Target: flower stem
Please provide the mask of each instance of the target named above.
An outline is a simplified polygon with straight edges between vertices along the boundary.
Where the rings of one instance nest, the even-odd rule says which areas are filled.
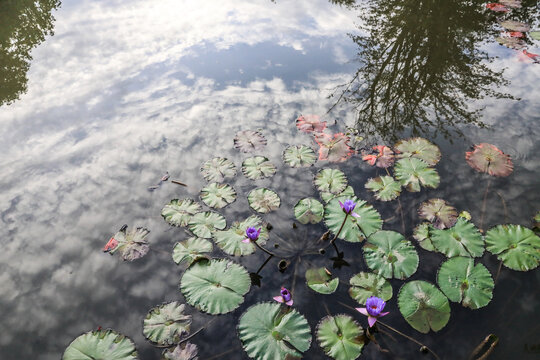
[[[259,268],[256,273],[256,274],[260,274],[259,273],[265,266],[274,256],[275,255],[269,255],[269,256]]]
[[[489,189],[491,182],[491,178],[489,178],[484,195],[481,212],[480,225],[480,229],[483,229],[484,216],[486,207],[487,196],[489,191]]]
[[[440,359],[434,351],[433,351],[428,347],[417,340],[407,335],[388,325],[382,322],[378,319],[377,322],[378,324],[382,325],[388,329],[391,330],[400,335],[428,350],[437,360],[441,360]]]
[[[252,241],[252,243],[253,243],[261,250],[267,254],[272,256],[276,256],[276,255],[264,248],[257,243],[257,241]]]
[[[344,226],[346,221],[349,214],[345,213],[346,215],[338,231],[334,237],[331,241],[332,245],[333,244],[340,234]]]

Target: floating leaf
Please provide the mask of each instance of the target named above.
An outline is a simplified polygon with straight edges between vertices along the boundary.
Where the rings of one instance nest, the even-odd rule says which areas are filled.
[[[299,130],[308,133],[313,133],[311,132],[320,133],[326,128],[326,121],[321,123],[319,115],[300,115],[296,120],[296,126]]]
[[[207,262],[199,262],[195,263],[185,271],[180,284],[180,289],[185,298],[187,303],[202,311],[213,315],[227,313],[237,308],[244,300],[244,295],[249,291],[251,282],[249,275],[244,267],[226,259],[214,259]]]
[[[532,39],[540,41],[540,31],[532,31],[528,34]]]
[[[484,241],[480,232],[472,223],[463,218],[459,218],[457,222],[452,228],[443,230],[435,229],[431,232],[431,241],[436,250],[444,254],[448,257],[460,256],[473,257],[480,257],[484,252]]]
[[[413,192],[420,192],[420,185],[427,187],[434,188],[438,187],[440,180],[439,176],[435,169],[428,167],[428,164],[422,160],[414,158],[405,158],[398,161],[395,166],[395,177],[402,185],[407,187],[407,190]]]
[[[334,134],[333,136],[328,134],[323,133],[315,134],[315,139],[320,147],[319,152],[319,160],[327,160],[330,162],[341,162],[345,161],[353,155],[354,150],[348,146],[348,142],[349,138],[345,135],[341,133]]]
[[[206,257],[202,254],[211,253],[213,249],[212,243],[208,240],[196,237],[192,237],[184,241],[176,243],[174,247],[172,257],[176,264],[184,263],[189,266],[195,261]]]
[[[400,141],[395,145],[395,149],[398,154],[398,158],[414,158],[422,160],[429,165],[432,166],[436,165],[439,161],[441,157],[441,153],[438,147],[429,141],[423,138],[418,137]]]
[[[87,360],[96,359],[119,360],[137,360],[138,356],[134,344],[131,339],[114,331],[115,330],[100,330],[88,332],[78,337],[70,343],[63,355],[62,360]]]
[[[337,194],[334,194],[330,192],[320,192],[321,199],[326,203],[327,203],[333,199],[339,197],[344,197],[351,198],[355,196],[354,190],[351,186],[347,186],[343,191]]]
[[[162,217],[171,225],[176,226],[186,226],[194,213],[200,212],[202,208],[200,204],[191,199],[182,199],[184,200],[173,199],[166,205],[164,207],[161,212]]]
[[[320,192],[329,192],[334,194],[338,194],[345,190],[347,183],[347,179],[345,175],[341,170],[325,168],[320,170],[315,176],[314,180],[314,184]]]
[[[375,150],[375,154],[369,154],[363,150],[362,155],[362,160],[368,162],[371,166],[375,165],[380,168],[387,168],[393,165],[395,160],[394,153],[389,147],[381,145],[373,146],[373,150]]]
[[[325,316],[318,325],[316,336],[320,346],[324,350],[325,354],[334,359],[339,360],[353,360],[359,357],[365,344],[364,339],[364,331],[356,321],[349,315],[342,314],[334,316]]]
[[[416,272],[419,261],[418,255],[414,247],[411,242],[405,239],[403,235],[393,231],[378,231],[370,236],[363,248],[364,258],[368,267],[376,273],[386,278],[406,279]]]
[[[260,156],[257,156],[246,159],[242,164],[242,172],[248,179],[255,180],[273,176],[276,172],[276,168],[266,157]]]
[[[387,301],[392,297],[393,293],[391,284],[384,278],[376,274],[367,272],[360,272],[352,277],[350,280],[350,284],[349,295],[359,303],[364,306],[369,297],[375,296]]]
[[[280,204],[280,199],[278,195],[273,191],[269,189],[265,188],[258,188],[251,191],[248,195],[248,201],[251,208],[258,212],[263,213],[267,213],[275,210],[279,208]]]
[[[262,150],[266,146],[267,142],[265,138],[260,132],[256,131],[248,130],[237,132],[236,136],[234,140],[234,147],[245,153],[257,151]]]
[[[487,232],[485,237],[486,245],[486,249],[497,257],[508,268],[519,271],[527,271],[537,268],[540,262],[540,238],[532,230],[518,225],[498,225]]]
[[[203,176],[207,181],[212,182],[216,182],[220,183],[229,178],[234,178],[236,174],[236,168],[233,162],[225,158],[217,157],[203,163],[201,168],[201,172]]]
[[[401,184],[393,179],[391,176],[382,176],[375,178],[368,181],[365,186],[369,190],[375,192],[375,199],[383,201],[390,201],[396,199],[400,194],[401,188]]]
[[[224,207],[232,203],[236,200],[237,194],[235,190],[231,185],[225,184],[212,183],[202,189],[200,195],[202,200],[207,206],[219,209]]]
[[[436,251],[431,240],[431,232],[433,229],[430,223],[425,222],[418,225],[414,230],[413,237],[418,243],[422,248],[428,251]]]
[[[314,224],[319,223],[323,219],[324,213],[324,207],[320,202],[315,199],[311,198],[303,198],[297,202],[294,208],[294,213],[296,218],[300,223],[305,224],[309,223]]]
[[[268,231],[258,216],[253,215],[241,222],[234,222],[228,230],[222,231],[216,231],[214,234],[214,240],[219,247],[226,253],[230,255],[241,256],[252,254],[256,249],[255,245],[252,242],[246,243],[242,242],[246,237],[246,229],[249,227],[253,227],[257,229],[262,228],[257,241],[258,245],[264,245],[269,238]]]
[[[310,167],[316,162],[317,158],[313,149],[307,146],[303,145],[297,145],[293,146],[290,146],[285,149],[283,153],[283,159],[284,163],[294,168],[305,167]]]
[[[197,345],[188,342],[184,344],[186,345],[180,344],[175,347],[171,349],[167,349],[163,351],[163,360],[197,360],[197,356],[198,350]]]
[[[312,268],[307,270],[305,274],[306,282],[309,288],[319,293],[324,294],[330,294],[335,292],[339,284],[339,278],[332,278],[331,274],[326,268],[322,267],[320,268]]]
[[[361,217],[348,216],[341,232],[339,238],[349,242],[360,242],[372,234],[381,229],[382,225],[382,220],[379,213],[373,207],[362,200],[359,200],[355,197],[339,197],[330,201],[325,207],[325,217],[324,221],[329,230],[335,235],[339,231],[346,215],[338,202],[350,199],[357,203],[354,211]]]
[[[188,225],[191,232],[195,235],[201,238],[211,238],[214,231],[219,230],[223,230],[226,226],[226,221],[224,217],[220,214],[210,211],[205,212],[200,212],[192,216],[191,220],[190,220]]]
[[[399,309],[404,318],[413,328],[422,333],[426,334],[431,330],[436,332],[442,329],[447,323],[450,317],[450,308],[448,300],[443,293],[432,284],[421,280],[405,283],[401,288],[398,295],[398,303]]]
[[[440,288],[450,301],[457,302],[461,302],[463,306],[473,309],[477,309],[485,306],[491,301],[494,287],[494,283],[490,273],[485,266],[479,263],[475,266],[473,258],[459,257],[455,257],[444,262],[438,272],[437,277],[437,282]]]
[[[160,346],[170,346],[179,343],[182,336],[189,334],[190,327],[192,320],[190,315],[184,314],[185,304],[180,304],[175,301],[152,308],[144,319],[143,328],[143,334],[147,339]]]
[[[486,3],[486,8],[496,12],[508,12],[509,10],[507,7],[501,4],[497,3],[488,3],[487,5]]]
[[[448,205],[446,201],[442,199],[436,198],[422,203],[419,208],[418,212],[420,216],[420,218],[425,219],[431,222],[435,228],[440,229],[450,228],[456,223],[458,215],[457,210],[453,207]]]
[[[521,0],[499,0],[501,4],[502,4],[508,7],[513,8],[521,8]]]
[[[494,176],[500,176],[504,177],[510,175],[513,170],[513,164],[509,155],[505,154],[495,146],[487,143],[480,143],[482,144],[474,145],[474,150],[470,152],[466,152],[466,161],[472,168],[480,172],[484,172]]]
[[[121,230],[116,233],[109,241],[104,251],[112,254],[119,252],[121,258],[125,261],[132,261],[140,258],[146,255],[149,250],[148,240],[146,239],[150,231],[145,228],[139,227],[134,230],[127,230],[127,226],[125,224]],[[108,245],[113,243],[114,247]]]
[[[239,322],[238,329],[239,337],[248,356],[254,359],[289,359],[300,358],[303,352],[307,351],[311,344],[311,330],[305,317],[299,313],[293,308],[283,306],[278,303],[260,303],[250,307],[241,317]]]
[[[530,30],[530,26],[529,25],[522,22],[511,20],[505,20],[507,21],[502,21],[500,24],[506,29],[512,31],[524,32],[528,32]]]
[[[521,39],[514,37],[497,37],[496,40],[498,43],[511,49],[515,49],[518,50],[523,48],[526,47],[526,43]]]

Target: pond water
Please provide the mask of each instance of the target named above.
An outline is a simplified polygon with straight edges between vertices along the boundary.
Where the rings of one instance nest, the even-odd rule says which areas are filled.
[[[326,230],[323,224],[294,226],[293,206],[304,196],[319,197],[312,185],[313,175],[324,166],[344,170],[358,197],[367,200],[383,215],[384,229],[403,232],[396,202],[380,203],[363,187],[368,179],[384,173],[362,162],[360,154],[341,164],[319,161],[312,168],[294,169],[282,164],[282,150],[291,143],[315,146],[311,136],[297,131],[294,120],[301,114],[319,114],[334,133],[355,126],[366,141],[360,147],[393,143],[412,134],[424,136],[441,147],[442,159],[436,167],[441,177],[440,187],[400,196],[406,237],[420,221],[417,210],[420,203],[436,196],[469,213],[479,226],[488,176],[473,171],[463,157],[472,144],[488,141],[512,156],[515,171],[508,177],[492,179],[482,228],[508,223],[531,227],[531,219],[540,208],[540,67],[520,51],[497,44],[501,19],[518,20],[540,29],[538,2],[523,0],[522,7],[507,13],[490,12],[481,2],[429,0],[352,1],[298,0],[254,1],[124,0],[93,1],[23,0],[0,3],[1,80],[0,97],[1,148],[0,198],[2,251],[0,255],[0,359],[59,359],[73,338],[98,327],[115,329],[134,340],[141,359],[159,359],[161,350],[151,345],[142,334],[142,320],[152,307],[167,301],[184,301],[178,287],[184,267],[175,265],[170,254],[175,243],[189,236],[182,228],[171,228],[160,216],[162,207],[173,198],[199,198],[199,191],[206,183],[199,170],[202,163],[215,156],[227,157],[239,167],[247,156],[233,148],[233,138],[239,130],[260,129],[269,143],[259,154],[268,157],[277,167],[276,176],[253,182],[239,173],[232,183],[239,195],[237,201],[220,211],[229,224],[253,214],[245,195],[255,187],[270,187],[282,197],[280,209],[262,217],[273,226],[270,244],[279,243],[278,253],[292,262],[283,274],[273,260],[262,270],[262,287],[252,287],[243,304],[232,313],[213,317],[190,308],[194,330],[216,319],[192,341],[199,346],[200,359],[248,359],[235,332],[239,317],[251,304],[272,299],[283,285],[293,290],[296,309],[306,316],[312,329],[325,314],[352,313],[345,305],[358,306],[347,294],[349,277],[365,269],[360,245],[337,241],[350,266],[332,270],[342,281],[334,296],[316,294],[305,286],[304,273],[309,266],[332,266],[331,254],[317,255],[317,240]],[[537,359],[540,346],[539,271],[518,272],[502,267],[490,305],[474,311],[452,302],[450,322],[440,332],[423,335],[411,328],[398,311],[396,294],[404,281],[391,280],[395,296],[388,302],[385,322],[431,346],[443,359],[465,359],[487,334],[494,333],[501,339],[490,359]],[[150,254],[133,262],[124,262],[101,251],[105,243],[123,224],[150,228]],[[381,335],[381,345],[392,352],[382,354],[373,343],[365,348],[362,358],[419,359],[418,346],[396,335]],[[411,278],[433,282],[444,256],[419,249],[420,267]],[[233,259],[254,272],[265,259],[263,253]],[[155,191],[147,191],[167,171],[187,188],[166,181]],[[495,277],[499,261],[488,252],[480,259]],[[304,358],[326,359],[315,340]],[[538,54],[540,42],[528,38],[527,50]],[[217,247],[214,256],[226,256]],[[364,327],[366,320],[353,314]]]

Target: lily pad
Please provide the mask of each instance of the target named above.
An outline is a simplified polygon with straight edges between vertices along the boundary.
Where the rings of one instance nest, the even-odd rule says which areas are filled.
[[[242,172],[248,179],[255,180],[273,176],[276,172],[276,168],[266,157],[260,156],[257,156],[246,159],[242,164]]]
[[[146,338],[152,342],[160,346],[170,346],[179,343],[182,337],[189,334],[190,327],[192,320],[191,315],[184,314],[185,304],[180,304],[175,301],[158,306],[151,309],[144,320],[143,327],[143,333]]]
[[[225,184],[212,183],[202,189],[200,195],[202,200],[206,205],[210,207],[219,209],[224,207],[232,203],[236,200],[237,194],[235,190],[231,185]]]
[[[518,50],[523,48],[527,46],[525,42],[521,39],[514,37],[497,37],[496,39],[498,43],[511,49],[515,49]]]
[[[332,278],[331,274],[326,268],[322,267],[320,268],[312,268],[307,270],[305,274],[306,282],[309,288],[319,293],[324,294],[330,294],[335,292],[339,284],[339,278]]]
[[[310,167],[316,162],[317,158],[312,148],[304,145],[296,145],[294,146],[290,146],[285,149],[283,153],[283,159],[284,163],[294,168],[305,167]]]
[[[354,151],[351,147],[348,146],[349,137],[341,133],[331,135],[323,133],[315,134],[315,139],[319,146],[319,160],[327,160],[330,162],[341,162],[345,161],[353,155]]]
[[[527,24],[522,22],[511,20],[505,20],[507,21],[502,21],[500,24],[506,29],[512,31],[524,32],[528,32],[530,30],[530,26]]]
[[[244,131],[239,131],[236,135],[234,142],[234,147],[244,153],[253,152],[261,150],[266,146],[267,142],[266,138],[258,131],[246,130]]]
[[[320,202],[315,199],[311,198],[303,198],[297,202],[294,208],[294,213],[296,218],[300,223],[305,224],[309,223],[314,224],[319,223],[323,219],[324,213],[324,206]]]
[[[251,282],[249,275],[244,267],[226,259],[214,259],[207,262],[199,262],[195,263],[185,271],[180,284],[180,289],[185,298],[187,303],[204,312],[215,315],[227,313],[237,308],[244,300],[244,295],[249,291]]]
[[[466,161],[472,168],[480,172],[488,173],[488,175],[505,177],[511,174],[513,170],[513,164],[509,155],[505,154],[494,145],[486,143],[480,143],[482,144],[474,145],[474,150],[466,153]]]
[[[414,158],[405,158],[398,161],[395,166],[395,176],[402,186],[406,187],[408,191],[415,192],[419,192],[421,185],[425,187],[434,188],[438,187],[440,180],[439,176],[435,169],[428,167],[428,164],[422,160]]]
[[[339,197],[330,201],[325,207],[325,216],[324,221],[329,230],[334,234],[337,234],[346,216],[339,203],[349,199],[357,203],[354,211],[361,217],[347,216],[341,232],[339,238],[349,242],[361,242],[367,237],[381,229],[382,225],[382,220],[379,213],[370,205],[363,200],[359,200],[355,197]]]
[[[342,314],[334,316],[328,316],[322,319],[317,328],[317,332],[316,336],[319,344],[327,356],[337,360],[353,360],[359,357],[365,344],[364,339],[364,332],[360,325],[349,315]]]
[[[112,255],[117,252],[119,253],[121,258],[125,261],[132,261],[140,258],[146,255],[149,250],[148,240],[146,239],[151,230],[145,228],[139,227],[134,230],[127,230],[127,226],[123,226],[121,230],[116,233],[109,241],[104,250]],[[109,244],[113,244],[110,247]]]
[[[91,360],[96,359],[119,360],[137,360],[138,356],[133,341],[127,337],[109,329],[110,330],[100,330],[88,332],[74,339],[66,349],[61,360]]]
[[[406,240],[404,236],[394,231],[378,231],[369,237],[363,248],[364,256],[367,266],[377,274],[387,278],[406,279],[416,272],[419,262],[419,258],[415,248],[410,241]]]
[[[364,305],[369,297],[375,296],[387,301],[392,297],[393,293],[392,286],[385,278],[373,273],[367,272],[360,272],[352,277],[350,280],[350,284],[349,295],[359,303],[359,304]]]
[[[530,229],[517,225],[498,225],[487,232],[485,237],[486,245],[486,249],[497,257],[507,267],[513,270],[522,271],[528,271],[534,269],[540,265],[540,238]]]
[[[450,308],[448,300],[444,294],[431,283],[420,280],[405,283],[401,288],[398,295],[398,303],[399,309],[404,318],[413,328],[422,333],[426,334],[431,330],[437,332],[446,326],[450,317]]]
[[[347,186],[347,179],[345,175],[341,170],[325,168],[320,170],[315,176],[314,180],[314,184],[320,192],[329,192],[334,194],[338,194],[345,190]]]
[[[322,200],[326,203],[337,197],[344,197],[351,198],[355,196],[355,194],[354,190],[351,186],[347,186],[343,191],[337,194],[336,194],[329,192],[320,192],[320,196]]]
[[[375,192],[375,199],[383,201],[390,201],[396,199],[400,195],[401,189],[401,184],[395,180],[390,176],[381,176],[376,178],[371,179],[366,183],[365,187],[369,190]]]
[[[267,213],[275,210],[279,208],[280,204],[280,199],[278,195],[273,191],[269,189],[265,188],[258,188],[251,191],[248,195],[248,201],[251,208],[258,212],[263,213]]]
[[[371,166],[375,165],[380,168],[387,168],[393,165],[395,160],[394,152],[388,147],[383,145],[378,145],[373,147],[373,150],[375,150],[375,154],[370,154],[364,151],[362,153],[362,160],[368,162]]]
[[[532,39],[540,41],[540,31],[532,31],[528,34]]]
[[[440,288],[451,302],[461,302],[463,306],[473,309],[477,309],[485,306],[491,301],[494,287],[494,282],[490,273],[484,265],[480,263],[475,265],[473,258],[461,257],[455,257],[444,262],[438,272],[437,277],[437,282]]]
[[[202,208],[200,204],[191,199],[182,199],[184,200],[173,199],[166,205],[164,207],[161,212],[162,217],[171,225],[176,226],[186,226],[194,213],[200,212]]]
[[[422,248],[428,251],[436,251],[431,240],[431,233],[433,230],[433,226],[429,223],[425,222],[418,225],[414,230],[413,237],[418,243]]]
[[[214,234],[214,240],[218,246],[226,253],[230,255],[239,256],[249,255],[256,251],[256,246],[251,242],[245,244],[242,240],[246,239],[246,231],[247,227],[262,228],[257,242],[261,246],[265,244],[269,237],[268,231],[258,216],[253,215],[241,222],[234,222],[228,230],[220,231],[216,231]]]
[[[456,209],[448,204],[444,199],[435,198],[422,203],[419,208],[418,212],[421,218],[427,220],[431,222],[435,228],[439,229],[443,229],[452,227],[456,222],[458,217],[458,213]]]
[[[400,141],[395,145],[395,149],[397,153],[397,157],[401,159],[406,158],[414,158],[422,160],[429,165],[432,166],[436,165],[439,161],[441,157],[441,153],[439,148],[435,145],[429,141],[423,138],[418,137]]]
[[[220,183],[227,179],[234,178],[236,174],[236,167],[233,162],[225,158],[217,157],[212,159],[205,162],[201,167],[201,172],[203,176],[207,181],[212,182],[216,182]]]
[[[176,345],[176,347],[164,350],[162,354],[163,356],[162,360],[198,360],[197,356],[198,350],[197,345],[187,342],[188,343]]]
[[[248,356],[254,359],[292,359],[302,357],[302,353],[308,350],[311,344],[312,337],[310,328],[306,318],[293,308],[286,307],[276,303],[260,303],[250,307],[241,317],[239,322],[238,329],[239,337]]]
[[[190,220],[188,225],[191,232],[198,237],[208,239],[212,237],[212,233],[217,230],[223,230],[226,226],[226,221],[224,217],[220,214],[210,211],[205,212],[200,212],[192,216],[191,220]]]
[[[470,222],[463,218],[459,218],[457,222],[452,228],[443,230],[435,229],[431,232],[431,241],[436,250],[444,254],[448,257],[460,256],[471,257],[479,257],[483,255],[484,251],[484,241],[482,236],[478,229]]]
[[[300,115],[296,120],[296,127],[301,131],[308,133],[321,133],[326,127],[326,121],[322,122],[320,121],[320,117],[317,115]]]
[[[499,0],[499,2],[505,6],[509,7],[510,8],[521,8],[521,0]]]
[[[174,247],[172,256],[175,263],[177,264],[184,263],[189,266],[194,262],[202,258],[207,257],[203,254],[211,253],[213,249],[212,243],[208,240],[196,237],[192,237],[186,240],[176,243]]]

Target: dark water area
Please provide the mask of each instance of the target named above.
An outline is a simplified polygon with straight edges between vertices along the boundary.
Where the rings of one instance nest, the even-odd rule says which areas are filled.
[[[169,301],[185,302],[178,285],[185,267],[175,265],[170,254],[175,243],[191,236],[182,228],[171,228],[161,217],[161,208],[173,198],[199,198],[200,189],[207,184],[198,170],[203,162],[216,156],[228,157],[239,168],[247,155],[233,148],[233,138],[239,130],[260,129],[269,142],[257,155],[267,156],[278,169],[272,178],[250,181],[240,173],[230,182],[240,195],[234,203],[218,211],[226,217],[228,226],[253,214],[245,197],[252,188],[268,187],[280,194],[281,208],[261,217],[273,225],[269,245],[280,244],[276,252],[292,261],[286,271],[280,274],[275,260],[262,270],[262,287],[253,287],[240,307],[227,315],[209,316],[188,306],[195,330],[215,318],[205,330],[191,340],[199,347],[199,359],[248,359],[236,334],[238,318],[250,305],[271,300],[284,285],[293,291],[296,310],[305,315],[313,331],[326,314],[350,313],[365,327],[367,322],[344,305],[359,306],[348,294],[350,276],[366,270],[360,244],[337,242],[351,266],[333,270],[341,284],[334,295],[316,294],[305,285],[304,272],[311,266],[331,266],[330,254],[318,255],[318,239],[326,230],[324,224],[294,226],[293,206],[303,197],[319,197],[311,182],[316,171],[326,167],[343,169],[358,197],[371,203],[386,220],[382,229],[403,232],[396,201],[378,202],[364,186],[367,180],[385,172],[363,163],[360,153],[340,164],[319,161],[311,168],[292,169],[281,162],[284,148],[295,143],[315,147],[312,136],[297,131],[294,120],[301,114],[319,114],[334,133],[355,127],[365,147],[414,135],[424,136],[441,148],[442,159],[436,168],[442,178],[439,187],[401,195],[406,238],[412,239],[413,228],[422,221],[416,212],[421,202],[438,197],[469,213],[479,226],[488,175],[475,172],[463,158],[472,145],[487,141],[513,157],[514,171],[508,178],[492,178],[483,221],[485,230],[499,224],[519,224],[531,228],[533,216],[540,210],[540,66],[517,50],[498,45],[501,19],[518,20],[540,29],[540,8],[537,1],[523,1],[521,8],[497,15],[475,1],[374,0],[361,2],[316,0],[236,1],[65,1],[0,1],[0,242],[0,359],[61,359],[64,350],[78,335],[99,327],[112,328],[134,340],[141,359],[159,359],[161,350],[151,345],[142,334],[143,319],[152,307]],[[443,359],[464,359],[491,332],[501,339],[490,359],[538,359],[540,349],[540,271],[518,272],[503,267],[489,305],[474,311],[452,302],[450,321],[441,331],[424,335],[411,328],[399,312],[396,295],[405,281],[391,280],[394,296],[387,304],[385,322],[428,345]],[[124,224],[150,228],[150,253],[130,264],[100,251],[106,242]],[[418,352],[418,346],[394,334],[381,334],[380,343],[392,353],[382,354],[374,344],[367,345],[360,359],[429,359]],[[445,256],[416,247],[420,256],[419,270],[407,281],[420,279],[436,283],[436,273]],[[251,256],[230,258],[254,272],[266,257],[258,251]],[[185,187],[166,182],[154,191],[147,191],[166,172],[189,186]],[[487,251],[480,260],[495,277],[500,262]],[[327,359],[314,338],[305,359]],[[529,52],[540,53],[540,40],[524,39]],[[215,257],[227,257],[217,246]]]

